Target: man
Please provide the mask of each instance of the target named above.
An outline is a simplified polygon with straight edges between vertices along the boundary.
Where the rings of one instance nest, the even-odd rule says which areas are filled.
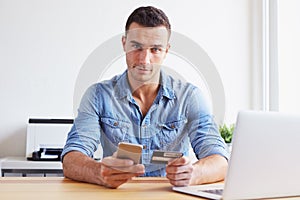
[[[169,40],[171,32],[171,27],[167,16],[159,9],[150,6],[137,8],[129,17],[126,24],[126,32],[122,39],[123,48],[126,54],[127,69],[124,73],[106,81],[92,85],[86,92],[82,98],[74,124],[68,136],[67,142],[62,155],[64,175],[75,180],[93,183],[112,188],[116,188],[136,176],[166,176],[172,185],[179,186],[208,183],[223,180],[227,169],[227,153],[224,142],[221,138],[211,112],[207,105],[202,94],[198,88],[190,84],[173,78],[165,74],[161,69],[161,65],[167,54],[170,47]],[[122,141],[144,145],[141,161],[141,164],[134,164],[132,160],[116,158],[115,153],[118,143]],[[179,151],[184,153],[183,157],[169,162],[167,166],[163,165],[151,164],[150,161],[153,150]],[[92,158],[94,152],[97,148],[99,143],[103,147],[103,158],[99,163]],[[187,156],[189,149],[189,140],[199,161],[192,163]]]

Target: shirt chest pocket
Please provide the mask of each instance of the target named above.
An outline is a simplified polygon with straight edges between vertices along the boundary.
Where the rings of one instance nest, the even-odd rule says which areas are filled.
[[[124,141],[128,141],[128,132],[130,124],[130,123],[111,118],[101,118],[101,124],[100,124],[102,131],[103,135],[102,133],[101,137],[106,137],[102,139],[108,140],[114,144],[117,145],[119,142]]]
[[[181,137],[178,136],[182,134],[183,134],[184,125],[187,123],[187,119],[179,119],[181,120],[176,120],[165,123],[159,123],[158,126],[157,134],[158,140],[156,145],[159,145],[155,148],[165,149],[168,147],[178,143]]]

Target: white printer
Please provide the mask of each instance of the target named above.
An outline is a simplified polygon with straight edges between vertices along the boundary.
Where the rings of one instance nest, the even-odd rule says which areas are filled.
[[[30,118],[29,123],[27,129],[26,155],[28,160],[39,161],[60,161],[60,156],[66,141],[68,132],[69,132],[73,123],[73,119],[42,119]]]

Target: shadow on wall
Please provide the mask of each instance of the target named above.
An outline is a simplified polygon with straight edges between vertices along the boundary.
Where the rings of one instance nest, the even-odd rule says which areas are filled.
[[[17,129],[10,133],[8,133],[9,137],[5,138],[3,138],[0,142],[1,151],[0,152],[0,159],[1,157],[16,156],[25,156],[26,146],[26,137],[27,127],[25,126],[18,129]]]

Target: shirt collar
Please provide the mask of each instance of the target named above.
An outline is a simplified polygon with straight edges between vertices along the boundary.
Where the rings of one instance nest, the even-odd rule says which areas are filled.
[[[127,70],[122,74],[121,74],[117,80],[115,90],[116,98],[122,98],[129,97],[129,99],[132,99],[133,98],[131,92],[127,74]],[[160,76],[160,82],[161,86],[160,91],[162,92],[162,96],[163,96],[169,99],[173,99],[175,98],[175,94],[174,90],[172,86],[172,78],[166,74],[161,69]]]
[[[160,77],[160,81],[162,88],[162,94],[163,96],[168,98],[170,99],[174,99],[175,97],[175,92],[172,86],[172,78],[166,74],[165,73],[165,72],[161,70]]]
[[[119,76],[119,78],[115,81],[117,81],[116,83],[115,90],[116,98],[117,98],[121,99],[124,98],[128,96],[128,97],[132,97],[131,92],[131,91],[127,75],[127,70],[125,70],[125,72]]]

